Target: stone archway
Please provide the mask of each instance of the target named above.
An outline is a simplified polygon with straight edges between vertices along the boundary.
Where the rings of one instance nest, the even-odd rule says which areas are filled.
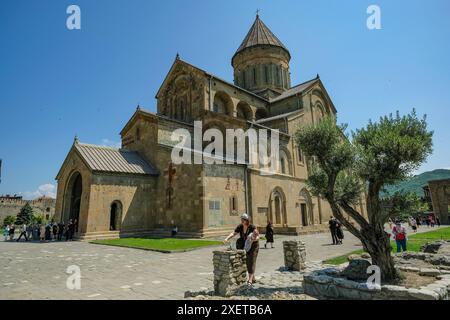
[[[276,187],[271,193],[269,200],[269,212],[268,216],[270,221],[276,226],[283,226],[281,227],[287,226],[288,222],[287,220],[286,205],[286,198],[281,188]]]
[[[67,184],[64,196],[64,209],[62,217],[62,221],[66,224],[70,220],[74,221],[77,220],[77,226],[79,223],[80,213],[82,202],[83,184],[83,180],[81,174],[77,171],[71,174],[71,176]]]
[[[306,226],[313,225],[315,224],[314,219],[312,199],[309,193],[306,189],[302,189],[299,193],[299,197],[300,217],[300,221],[302,226]]]
[[[121,226],[122,214],[122,205],[120,201],[114,201],[111,205],[110,209],[109,230],[112,231],[120,231]]]
[[[241,119],[249,121],[253,120],[254,116],[253,117],[253,112],[251,108],[248,103],[241,101],[237,104],[237,116],[240,120]]]

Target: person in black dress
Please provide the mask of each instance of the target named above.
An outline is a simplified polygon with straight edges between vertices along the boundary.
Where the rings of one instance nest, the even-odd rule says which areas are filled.
[[[224,241],[225,244],[232,238],[237,235],[240,235],[236,243],[236,250],[243,250],[246,246],[246,240],[252,235],[256,235],[255,239],[252,243],[247,253],[246,258],[246,262],[248,275],[248,279],[247,284],[250,286],[256,282],[254,278],[255,270],[256,266],[256,262],[259,250],[259,239],[257,229],[254,225],[250,224],[249,216],[245,213],[241,215],[241,223],[236,228]]]
[[[271,221],[269,221],[266,227],[266,231],[265,235],[266,239],[266,243],[265,243],[264,247],[267,248],[267,244],[271,243],[271,248],[274,248],[273,244],[274,242],[274,237],[273,239],[274,233],[274,231],[273,226]]]
[[[333,245],[335,245],[339,244],[339,240],[337,236],[337,221],[334,217],[330,217],[329,223],[329,227],[330,231],[332,237]]]

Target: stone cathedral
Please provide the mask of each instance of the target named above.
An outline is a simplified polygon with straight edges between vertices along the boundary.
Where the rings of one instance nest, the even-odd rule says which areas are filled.
[[[152,113],[139,107],[120,132],[122,147],[117,149],[82,143],[76,138],[56,178],[58,185],[55,221],[78,220],[78,239],[108,238],[145,235],[165,236],[175,224],[181,237],[213,237],[229,233],[240,222],[239,215],[246,211],[253,221],[263,232],[268,221],[272,221],[276,233],[292,235],[327,230],[331,209],[326,201],[309,193],[306,186],[311,159],[307,158],[292,138],[297,129],[305,125],[317,123],[324,116],[336,117],[336,109],[319,76],[298,85],[291,85],[290,52],[257,16],[247,35],[230,61],[234,69],[234,81],[231,83],[182,60],[178,55],[156,95],[158,112]],[[170,133],[179,128],[194,132],[194,121],[202,121],[203,130],[215,128],[223,132],[227,129],[265,128],[279,130],[280,150],[278,170],[275,175],[264,175],[259,167],[246,164],[172,164],[171,153],[174,146]],[[366,213],[365,204],[362,198],[357,208]]]

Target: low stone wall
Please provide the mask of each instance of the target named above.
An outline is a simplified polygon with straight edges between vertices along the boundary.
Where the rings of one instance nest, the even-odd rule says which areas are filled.
[[[300,271],[305,269],[306,253],[305,243],[301,241],[283,241],[283,245],[284,257],[285,266],[288,270],[295,271]]]
[[[449,300],[450,288],[450,275],[442,275],[437,277],[436,281],[429,285],[419,289],[407,288],[399,286],[389,285],[384,285],[376,287],[370,287],[365,283],[348,280],[338,276],[342,270],[335,268],[331,268],[310,273],[304,276],[304,289],[305,293],[314,297],[321,299],[359,300]]]
[[[228,250],[226,251],[214,251],[213,254],[214,276],[214,294],[221,296],[227,296],[231,294],[232,290],[246,282],[246,253],[242,250],[234,251]]]

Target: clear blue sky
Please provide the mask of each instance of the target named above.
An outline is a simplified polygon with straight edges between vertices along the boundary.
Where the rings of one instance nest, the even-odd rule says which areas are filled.
[[[338,110],[339,121],[348,123],[351,129],[363,126],[370,120],[399,109],[403,114],[415,107],[419,114],[427,113],[430,126],[435,132],[435,151],[420,171],[450,167],[450,18],[450,0],[387,1],[376,0],[316,1],[294,0],[248,0],[244,1],[176,0],[155,1],[141,0],[38,0],[2,0],[0,8],[0,156],[3,160],[1,193],[21,193],[27,197],[54,192],[55,177],[76,135],[84,142],[99,144],[117,144],[120,140],[119,133],[139,103],[155,112],[155,94],[171,65],[177,52],[187,61],[228,80],[232,80],[231,58],[253,22],[256,10],[260,8],[262,19],[289,49],[292,55],[291,70],[293,84],[310,79],[319,73]],[[79,5],[82,12],[82,30],[69,31],[66,27],[66,8],[71,4]],[[366,9],[371,3],[381,6],[382,30],[368,30],[366,26]]]

